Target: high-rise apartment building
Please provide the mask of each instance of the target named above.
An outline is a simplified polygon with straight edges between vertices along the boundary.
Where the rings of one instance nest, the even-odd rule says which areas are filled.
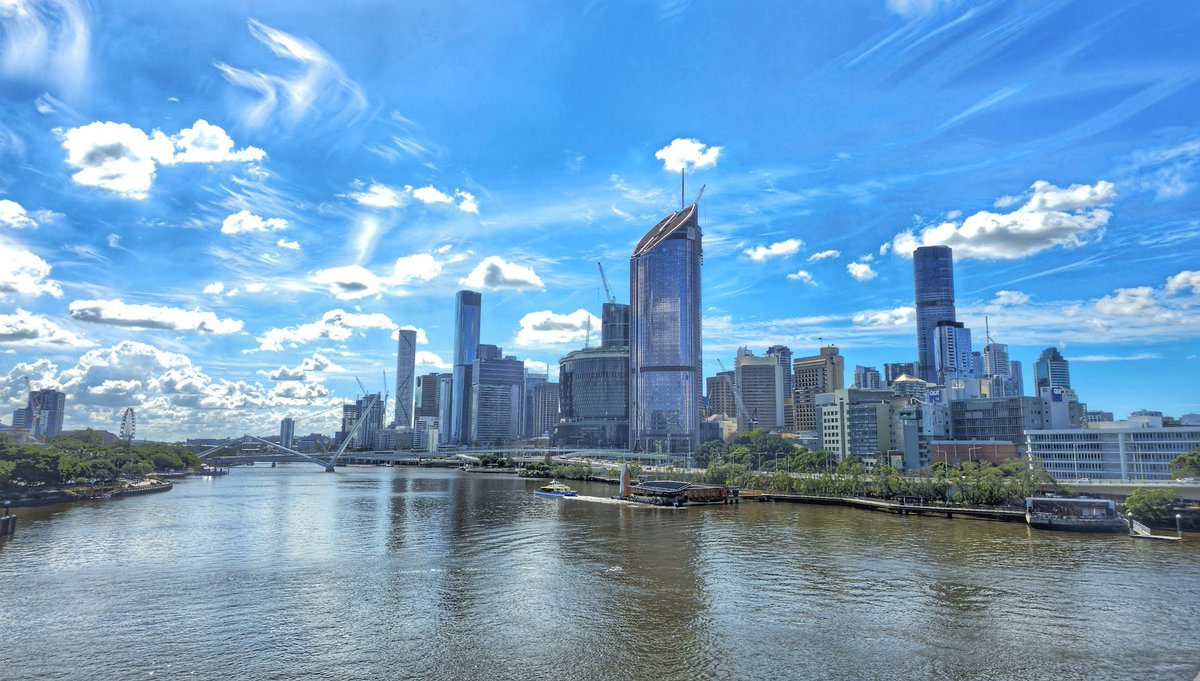
[[[853,387],[861,389],[872,390],[878,390],[882,388],[882,378],[879,371],[873,367],[856,365],[854,372],[854,382]]]
[[[444,376],[450,378],[451,374],[430,373],[416,377],[416,382],[414,406],[414,417],[439,417],[439,379]]]
[[[399,329],[398,334],[398,344],[396,374],[396,384],[394,422],[396,428],[411,428],[413,421],[413,396],[414,388],[416,331],[411,329]]]
[[[891,386],[894,381],[902,376],[906,375],[915,378],[919,378],[915,362],[898,362],[896,363],[886,363],[883,365],[884,369],[884,380],[885,386]]]
[[[463,290],[456,294],[455,337],[453,373],[449,435],[451,442],[466,443],[470,441],[470,427],[471,421],[470,408],[473,379],[471,373],[480,340],[481,308],[481,293]]]
[[[449,425],[452,419],[454,386],[452,374],[439,374],[437,382],[438,410],[438,445],[450,444],[452,440],[452,433]]]
[[[693,204],[666,217],[642,237],[634,249],[630,262],[631,328],[630,447],[636,450],[681,453],[694,449],[698,444],[702,382],[701,319],[701,232],[697,216],[697,206]]]
[[[548,371],[544,372],[532,369],[526,367],[525,374],[523,396],[522,437],[539,437],[541,433],[537,429],[533,416],[534,406],[534,390],[536,386],[548,383]]]
[[[528,429],[534,438],[549,437],[559,420],[559,387],[556,383],[542,382],[532,387],[532,424]]]
[[[1035,393],[1044,387],[1059,388],[1070,388],[1069,361],[1064,358],[1057,348],[1050,347],[1043,350],[1036,361],[1034,366],[1035,382],[1034,387]]]
[[[835,391],[844,388],[845,363],[836,346],[821,347],[818,355],[793,359],[793,410],[795,423],[789,428],[795,432],[813,432],[819,429],[819,420],[815,400],[816,395]]]
[[[789,347],[781,345],[773,345],[767,349],[766,354],[768,356],[775,357],[782,368],[784,380],[784,394],[787,399],[790,399],[793,389],[792,367],[793,355]]]
[[[710,415],[720,415],[734,419],[738,415],[734,393],[734,371],[724,371],[706,379],[706,393],[708,401]]]
[[[941,322],[956,320],[952,249],[946,246],[924,246],[916,249],[913,254],[915,303],[917,321],[918,377],[930,383],[940,383],[937,373],[937,324]]]
[[[938,384],[949,386],[955,381],[970,381],[975,377],[974,354],[972,348],[971,332],[962,322],[952,321],[939,321],[936,325],[936,347],[935,364]]]
[[[286,417],[281,420],[280,429],[280,446],[291,449],[294,443],[294,421],[291,417]]]
[[[743,347],[738,350],[735,362],[735,374],[737,385],[741,391],[742,400],[746,413],[738,415],[738,431],[743,432],[756,428],[763,428],[773,431],[781,430],[784,426],[784,382],[782,368],[774,356],[757,357],[747,348]]]

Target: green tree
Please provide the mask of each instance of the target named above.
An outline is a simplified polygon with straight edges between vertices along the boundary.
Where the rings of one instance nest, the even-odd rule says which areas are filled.
[[[1123,503],[1123,508],[1126,513],[1132,513],[1134,519],[1144,522],[1165,522],[1173,517],[1181,501],[1177,494],[1174,490],[1160,489],[1148,489],[1142,488],[1134,491]]]
[[[1175,457],[1169,464],[1172,478],[1189,478],[1200,477],[1200,447]]]

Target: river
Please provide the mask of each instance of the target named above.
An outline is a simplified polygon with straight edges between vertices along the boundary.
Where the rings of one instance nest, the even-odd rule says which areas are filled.
[[[310,464],[257,465],[221,477],[186,479],[164,494],[19,511],[17,538],[0,543],[0,679],[592,679],[778,678],[793,679],[1192,679],[1200,672],[1195,619],[1200,609],[1200,535],[1179,543],[1134,540],[1126,536],[1039,532],[1015,523],[896,516],[840,507],[755,503],[676,510],[533,497],[538,482],[505,476],[397,467],[346,467],[331,475]],[[578,483],[581,493],[607,497],[613,487]]]

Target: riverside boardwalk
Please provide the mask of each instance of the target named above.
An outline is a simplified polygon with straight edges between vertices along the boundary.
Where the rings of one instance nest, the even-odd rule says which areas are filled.
[[[1025,522],[1024,510],[977,507],[955,506],[939,506],[915,503],[888,501],[859,497],[851,497],[787,494],[751,490],[739,491],[739,497],[744,500],[765,502],[774,501],[828,505],[839,505],[900,514],[931,515],[944,516],[948,518],[959,516],[1006,522]]]

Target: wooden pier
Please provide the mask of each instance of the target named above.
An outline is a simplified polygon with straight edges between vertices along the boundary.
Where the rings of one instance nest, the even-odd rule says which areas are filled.
[[[869,510],[902,514],[943,516],[949,518],[956,516],[1007,522],[1025,522],[1024,510],[954,506],[938,506],[916,503],[905,503],[858,497],[850,497],[786,494],[761,491],[746,490],[738,493],[740,498],[749,501],[776,501],[825,505],[837,505],[861,508]]]

